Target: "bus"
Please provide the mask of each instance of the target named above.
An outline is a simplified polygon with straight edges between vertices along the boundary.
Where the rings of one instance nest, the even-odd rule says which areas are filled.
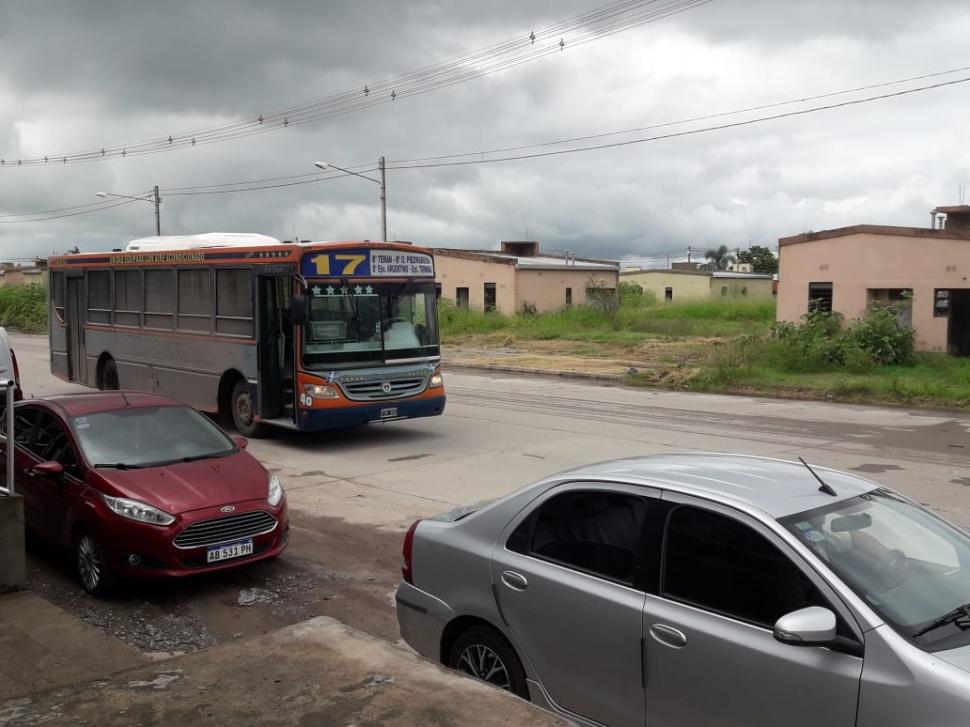
[[[446,399],[440,367],[434,262],[431,251],[405,243],[352,242],[248,244],[227,237],[223,244],[212,234],[190,239],[160,238],[119,251],[50,257],[50,369],[58,378],[95,388],[140,390],[166,394],[206,412],[222,414],[244,436],[260,436],[268,425],[310,431],[443,414]]]

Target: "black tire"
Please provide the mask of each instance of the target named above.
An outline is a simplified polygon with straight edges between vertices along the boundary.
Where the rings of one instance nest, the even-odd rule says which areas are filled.
[[[100,388],[103,390],[118,390],[120,385],[117,366],[113,359],[109,358],[103,363],[101,374],[101,384]]]
[[[502,689],[507,690],[528,701],[529,695],[525,672],[523,667],[511,644],[496,630],[488,626],[478,625],[470,628],[460,635],[453,645],[448,656],[448,667]]]
[[[256,419],[255,404],[253,400],[250,386],[242,379],[238,379],[234,385],[231,392],[229,402],[229,412],[233,426],[242,436],[257,438],[262,435],[263,428]]]
[[[102,548],[96,536],[91,531],[82,531],[75,540],[74,549],[74,568],[79,581],[83,589],[92,596],[103,598],[111,594],[115,586],[115,579],[107,562]]]

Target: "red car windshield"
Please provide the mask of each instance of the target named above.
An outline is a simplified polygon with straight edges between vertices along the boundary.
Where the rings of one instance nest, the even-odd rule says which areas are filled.
[[[85,458],[93,467],[113,467],[121,469],[151,467],[226,455],[234,451],[234,443],[205,417],[189,407],[181,406],[164,406],[123,409],[74,417],[70,420]]]

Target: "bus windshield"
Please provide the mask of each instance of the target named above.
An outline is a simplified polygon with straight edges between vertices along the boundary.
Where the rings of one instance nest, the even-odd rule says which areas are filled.
[[[396,359],[409,359],[439,355],[439,349],[434,282],[383,283],[344,281],[308,282],[308,321],[304,327],[303,362],[308,369],[330,367],[336,363],[365,362],[391,362]]]

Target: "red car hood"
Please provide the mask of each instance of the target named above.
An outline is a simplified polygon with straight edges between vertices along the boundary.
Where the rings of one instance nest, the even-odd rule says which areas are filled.
[[[142,501],[174,515],[194,510],[266,498],[268,493],[268,473],[253,456],[242,450],[231,455],[143,469],[121,470],[102,468],[96,470],[99,476],[122,496]]]

